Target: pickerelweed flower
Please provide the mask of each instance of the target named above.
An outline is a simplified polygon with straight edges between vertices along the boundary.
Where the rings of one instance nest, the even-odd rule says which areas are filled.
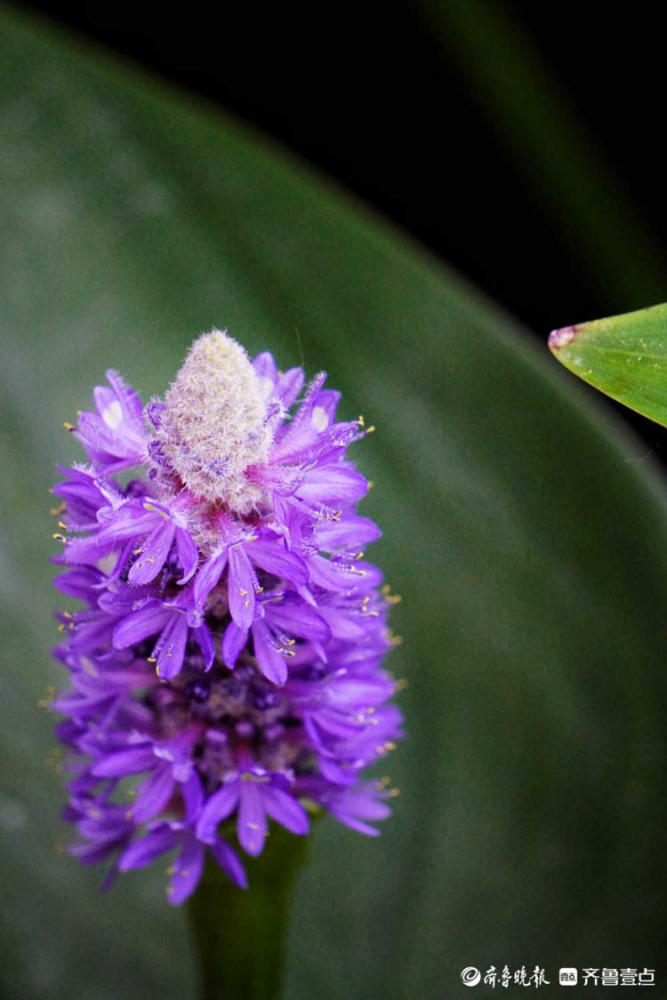
[[[116,372],[107,372],[108,386],[94,389],[96,412],[81,413],[72,431],[86,450],[89,462],[65,470],[56,488],[65,550],[54,560],[67,568],[55,582],[62,592],[85,603],[85,609],[58,615],[65,640],[54,652],[70,671],[71,687],[52,702],[64,717],[57,734],[68,749],[69,801],[64,817],[76,824],[79,838],[70,851],[85,864],[111,859],[109,875],[146,865],[167,852],[176,852],[170,871],[169,900],[177,905],[187,898],[199,882],[207,847],[231,881],[244,888],[247,878],[236,850],[221,834],[235,828],[238,845],[251,856],[263,851],[270,818],[298,836],[309,832],[309,806],[318,805],[363,834],[378,834],[372,823],[389,815],[387,782],[364,778],[364,770],[392,749],[401,732],[401,712],[389,702],[397,686],[380,664],[392,641],[385,618],[392,599],[379,571],[363,559],[363,548],[380,536],[375,523],[355,511],[369,484],[346,456],[347,446],[367,434],[362,421],[335,421],[339,393],[324,387],[326,375],[320,373],[305,390],[302,369],[279,372],[270,353],[251,359],[227,334],[216,330],[197,339],[163,400],[153,399],[146,407]]]

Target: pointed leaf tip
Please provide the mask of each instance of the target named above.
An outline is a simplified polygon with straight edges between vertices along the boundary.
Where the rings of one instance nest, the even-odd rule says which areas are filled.
[[[572,342],[576,334],[577,328],[575,325],[553,330],[549,335],[548,341],[548,345],[553,353]]]
[[[553,331],[549,337],[549,347],[558,361],[580,378],[602,392],[646,417],[667,427],[667,303],[617,316],[591,321]]]

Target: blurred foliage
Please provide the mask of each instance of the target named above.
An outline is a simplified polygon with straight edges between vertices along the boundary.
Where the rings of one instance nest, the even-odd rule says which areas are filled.
[[[3,783],[0,801],[0,858],[3,892],[1,976],[4,996],[91,999],[193,997],[193,973],[184,914],[167,906],[160,869],[124,875],[108,896],[97,896],[98,874],[53,851],[68,835],[60,822],[61,776],[50,769],[52,719],[36,708],[47,684],[63,684],[63,672],[47,655],[54,638],[49,495],[55,464],[82,457],[61,427],[88,399],[107,366],[118,367],[145,399],[166,387],[193,335],[223,325],[252,352],[270,348],[284,366],[303,362],[311,373],[325,367],[344,396],[347,417],[362,413],[379,427],[354,456],[376,485],[364,507],[386,532],[371,554],[403,597],[392,622],[406,641],[391,657],[391,669],[409,682],[403,701],[410,735],[389,765],[402,793],[379,841],[369,841],[325,819],[314,830],[308,866],[298,884],[290,933],[286,995],[290,1000],[458,996],[462,966],[543,965],[619,964],[658,966],[665,946],[665,682],[667,514],[664,485],[640,450],[525,342],[524,334],[474,290],[335,189],[241,127],[26,20],[2,16],[1,207],[4,255],[2,275],[3,501]]]
[[[664,248],[656,242],[624,190],[622,179],[604,158],[594,136],[578,118],[563,95],[558,76],[559,67],[546,67],[534,43],[513,14],[513,4],[490,0],[416,0],[445,55],[459,70],[475,97],[480,112],[513,155],[514,164],[523,177],[526,188],[550,216],[554,228],[582,269],[618,308],[662,298],[667,284]]]
[[[564,328],[551,333],[549,344],[557,359],[582,379],[618,401],[662,425],[667,427],[667,305],[663,304],[619,316],[594,321]]]

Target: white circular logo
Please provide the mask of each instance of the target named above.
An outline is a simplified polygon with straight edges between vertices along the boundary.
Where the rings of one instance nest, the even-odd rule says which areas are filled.
[[[461,972],[460,976],[463,984],[468,987],[473,987],[479,984],[482,977],[481,972],[476,968],[471,966],[469,967],[465,967]]]

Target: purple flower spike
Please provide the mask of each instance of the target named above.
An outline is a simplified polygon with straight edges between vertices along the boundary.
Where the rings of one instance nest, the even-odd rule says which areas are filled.
[[[352,828],[373,837],[395,791],[364,776],[364,770],[393,749],[401,734],[401,713],[390,701],[397,687],[380,662],[393,643],[386,625],[390,598],[379,571],[363,559],[363,548],[380,537],[378,526],[355,510],[369,485],[346,455],[348,445],[366,434],[362,421],[336,422],[339,393],[324,387],[326,376],[320,373],[307,387],[300,367],[280,374],[270,353],[250,361],[241,347],[224,333],[216,330],[197,339],[164,400],[152,400],[145,412],[137,395],[115,372],[107,372],[109,386],[95,389],[96,412],[82,413],[75,431],[91,464],[66,470],[53,492],[60,498],[64,551],[53,560],[66,567],[56,586],[85,607],[58,615],[64,640],[54,653],[70,672],[71,685],[52,704],[64,717],[57,734],[68,750],[69,802],[64,814],[79,834],[70,852],[84,863],[112,862],[106,881],[170,853],[168,901],[179,905],[197,888],[208,850],[232,882],[245,889],[247,877],[237,852],[222,836],[233,836],[243,852],[254,857],[264,850],[271,819],[299,837],[309,833],[308,809],[318,805]],[[131,466],[141,467],[130,483],[116,475]]]

